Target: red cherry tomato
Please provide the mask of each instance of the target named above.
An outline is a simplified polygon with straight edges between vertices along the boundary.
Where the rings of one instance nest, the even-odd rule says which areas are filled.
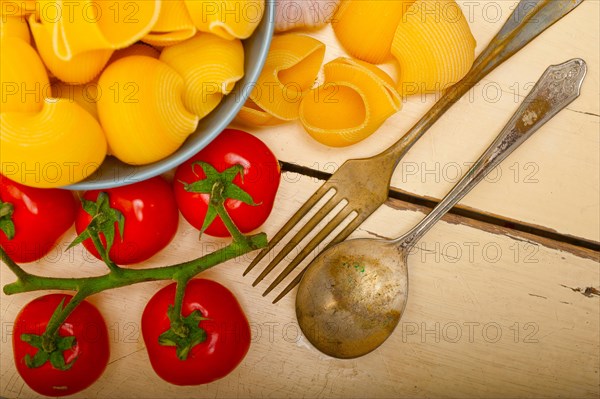
[[[170,383],[178,385],[198,385],[212,382],[227,375],[239,365],[249,350],[251,336],[249,324],[243,311],[233,294],[219,283],[205,279],[193,279],[187,285],[183,301],[182,316],[188,316],[197,309],[206,320],[199,321],[199,326],[206,331],[206,340],[192,348],[186,360],[178,360],[175,346],[164,346],[159,343],[159,336],[170,328],[170,322],[167,315],[168,307],[174,303],[176,284],[169,285],[157,292],[149,301],[142,315],[142,332],[152,367],[160,377]]]
[[[7,222],[10,217],[14,226],[14,237],[10,240],[5,233],[0,230],[0,245],[15,262],[22,263],[35,261],[46,255],[55,245],[63,234],[68,230],[75,220],[76,202],[70,191],[58,189],[42,189],[25,186],[0,175],[0,209],[4,208],[7,213],[10,206],[5,204],[12,204],[12,216],[7,215],[3,216]]]
[[[32,334],[41,335],[45,330],[47,324],[58,305],[65,298],[65,304],[73,297],[65,294],[50,294],[36,299],[26,305],[17,316],[13,332],[13,346],[14,360],[19,373],[29,387],[40,394],[50,396],[61,396],[74,394],[88,387],[99,378],[108,364],[109,356],[109,342],[106,324],[100,312],[88,302],[84,301],[77,306],[59,329],[59,337],[75,336],[75,342],[73,346],[62,353],[66,364],[73,362],[72,366],[67,370],[60,370],[53,367],[48,361],[39,367],[29,368],[25,362],[25,355],[33,357],[38,349],[21,339],[21,334]]]
[[[151,179],[125,186],[104,190],[96,190],[85,192],[82,198],[92,201],[96,201],[100,192],[104,191],[108,194],[110,201],[110,207],[121,212],[125,218],[123,240],[115,222],[115,239],[109,255],[113,262],[124,265],[138,263],[148,259],[167,246],[175,236],[178,226],[179,214],[173,192],[168,182],[161,177],[156,177]],[[78,234],[85,230],[92,218],[80,205],[78,210],[75,227]],[[90,238],[82,242],[87,250],[100,260],[100,257]]]
[[[206,178],[202,169],[198,166],[192,166],[195,162],[202,161],[212,165],[219,173],[237,164],[243,165],[243,178],[239,175],[232,181],[249,194],[257,205],[253,206],[234,199],[229,199],[225,201],[226,210],[238,228],[243,233],[247,233],[261,226],[267,219],[271,211],[280,181],[281,172],[279,164],[275,156],[263,142],[251,134],[238,130],[226,129],[206,147],[193,157],[179,166],[176,171],[174,181],[175,193],[179,209],[187,221],[197,229],[201,229],[208,208],[209,194],[187,192],[181,182],[190,183]],[[226,237],[231,236],[218,215],[205,232],[211,236]]]

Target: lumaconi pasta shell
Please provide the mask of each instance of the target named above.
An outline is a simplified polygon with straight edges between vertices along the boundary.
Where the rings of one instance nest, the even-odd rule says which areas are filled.
[[[24,17],[16,16],[2,16],[0,19],[0,41],[6,37],[16,37],[21,39],[25,41],[26,43],[31,44],[31,40],[29,28],[26,21]]]
[[[89,82],[98,76],[109,60],[114,50],[109,49],[99,50],[94,50],[78,54],[67,61],[59,58],[53,48],[52,27],[36,21],[35,17],[31,15],[29,21],[30,27],[40,56],[51,73],[59,79],[70,84],[84,84]]]
[[[185,82],[185,93],[183,99],[186,108],[201,118],[205,116],[217,106],[224,95],[230,93],[236,82],[244,76],[244,51],[241,41],[237,39],[227,40],[213,34],[201,32],[193,38],[181,43],[164,49],[159,59],[169,65],[183,77]]]
[[[129,56],[109,65],[102,74],[99,80],[99,85],[102,91],[98,104],[99,116],[112,152],[115,156],[124,162],[137,165],[155,162],[173,153],[196,128],[199,118],[188,111],[183,104],[184,80],[176,71],[163,62],[147,56]]]
[[[123,58],[136,55],[142,56],[146,56],[157,59],[160,57],[160,51],[149,45],[142,43],[137,43],[123,49],[116,50],[113,54],[109,61],[111,63]]]
[[[196,34],[197,30],[190,16],[186,6],[183,0],[168,0],[162,2],[160,13],[158,20],[149,33],[141,39],[143,41],[154,46],[160,47],[174,45],[193,37]]]
[[[257,27],[263,16],[265,7],[264,0],[185,0],[185,3],[194,24],[199,31],[212,33],[225,39],[245,39],[249,37]]]
[[[51,82],[52,97],[64,99],[70,102],[73,102],[79,105],[84,109],[98,121],[100,121],[99,117],[97,104],[102,94],[102,92],[97,81],[95,81],[82,85],[70,85],[60,81]],[[107,155],[112,155],[112,152],[107,142]]]
[[[252,102],[245,104],[237,118],[239,122],[252,125],[259,121],[256,118],[257,112],[263,112],[272,116],[274,118],[267,118],[271,124],[298,119],[298,112],[302,98],[313,86],[322,63],[325,51],[325,45],[313,37],[293,33],[274,36],[265,64],[258,80],[249,97]],[[254,115],[253,119],[246,119],[249,115]]]
[[[94,82],[83,85],[70,85],[60,81],[58,81],[51,84],[52,98],[57,98],[64,99],[70,102],[73,102],[79,105],[97,120],[99,121],[99,117],[97,107],[97,103],[102,93],[97,82]]]
[[[142,41],[152,46],[161,47],[166,47],[178,44],[194,36],[192,35],[190,36],[189,32],[185,31],[172,31],[174,32],[156,33],[151,32],[142,38]]]
[[[392,45],[392,52],[399,63],[399,89],[403,95],[434,92],[444,90],[461,79],[469,70],[474,60],[474,52],[476,43],[468,24],[460,8],[454,0],[417,0],[405,14],[397,28]]]
[[[0,156],[2,160],[2,174],[12,179],[29,186],[45,188],[65,186],[85,179],[99,167],[106,155],[106,141],[100,125],[90,114],[77,104],[63,99],[46,99],[40,112],[1,112],[0,117],[0,125],[2,132],[0,139]]]
[[[147,0],[141,1],[119,0],[104,1],[90,0],[71,0],[67,2],[60,0],[38,0],[41,4],[41,11],[36,18],[51,31],[53,49],[58,59],[68,61],[80,54],[92,51],[123,48],[134,43],[147,34],[158,19],[162,0]]]
[[[38,54],[28,43],[17,37],[7,37],[2,40],[0,51],[0,95],[1,101],[0,108],[1,112],[30,112],[42,110],[44,97],[50,95],[50,85],[46,70]]]
[[[36,9],[36,0],[0,0],[0,15],[3,17],[21,16],[25,16],[34,13]]]
[[[350,55],[365,61],[376,64],[384,62],[391,57],[391,47],[395,32],[404,12],[415,0],[343,0],[332,21],[333,30],[343,46]]]
[[[375,132],[382,123],[401,108],[401,97],[395,88],[392,80],[385,72],[374,66],[363,61],[347,58],[339,58],[325,64],[325,83],[315,89],[304,97],[300,107],[300,121],[308,133],[319,142],[331,146],[346,146],[359,142]]]
[[[240,110],[236,117],[236,122],[251,126],[272,126],[287,122],[277,118],[267,112],[256,105],[251,99],[247,99],[247,100],[243,106]]]

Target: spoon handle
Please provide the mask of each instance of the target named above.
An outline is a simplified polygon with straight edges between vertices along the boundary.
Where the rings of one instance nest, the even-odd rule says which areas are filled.
[[[526,98],[492,144],[453,188],[433,210],[420,222],[406,234],[394,241],[402,248],[410,248],[445,214],[456,204],[492,170],[545,123],[579,96],[581,87],[587,68],[584,60],[577,58],[558,65],[551,65],[544,73]]]

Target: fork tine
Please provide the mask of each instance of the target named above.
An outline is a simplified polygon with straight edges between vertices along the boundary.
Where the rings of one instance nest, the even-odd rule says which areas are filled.
[[[352,213],[352,209],[346,205],[318,234],[313,237],[313,238],[291,262],[287,266],[277,277],[264,292],[263,296],[267,295],[284,279],[305,259],[308,254],[312,251],[337,227],[346,219],[346,217]]]
[[[242,275],[245,276],[263,259],[265,255],[271,251],[279,242],[282,238],[286,236],[289,232],[319,201],[319,200],[333,188],[326,183],[324,183],[298,210],[274,236],[268,243],[266,247],[262,249],[252,261]]]
[[[332,246],[341,242],[345,240],[367,217],[360,214],[358,214],[357,217],[352,220],[349,225],[344,228],[326,247],[322,252],[326,250]],[[294,279],[293,281],[289,283],[273,301],[272,303],[275,304],[291,291],[295,287],[298,285],[309,266],[308,264]]]
[[[295,248],[310,232],[314,230],[317,226],[340,202],[336,194],[329,199],[310,219],[292,238],[279,252],[256,279],[252,285],[254,287],[259,283]]]
[[[292,249],[296,247],[306,236],[310,232],[337,206],[339,202],[335,194],[334,196],[329,199],[317,212],[294,236],[265,268],[252,284],[254,286],[261,282],[271,271],[282,260],[290,253]]]

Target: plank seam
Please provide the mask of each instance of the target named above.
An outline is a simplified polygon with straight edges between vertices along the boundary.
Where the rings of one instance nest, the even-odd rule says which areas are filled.
[[[485,213],[468,207],[460,206],[454,206],[449,213],[469,219],[504,228],[551,240],[600,253],[600,243],[592,240],[588,240],[583,238],[561,233],[554,230],[499,216]],[[415,205],[431,209],[436,206],[439,200],[431,198],[423,197],[400,190],[396,188],[392,188],[389,193],[389,198],[394,199]],[[280,161],[282,170],[286,172],[295,173],[325,181],[331,176],[331,174],[296,164]]]

